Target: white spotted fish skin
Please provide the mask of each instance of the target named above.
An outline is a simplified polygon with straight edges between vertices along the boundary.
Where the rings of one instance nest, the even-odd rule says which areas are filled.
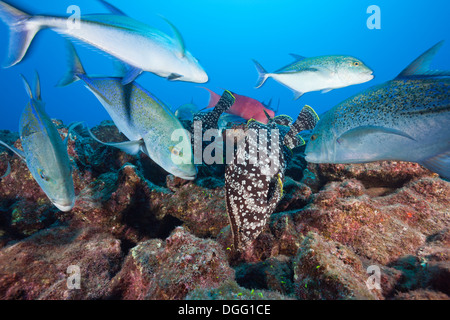
[[[300,113],[296,121],[291,124],[292,118],[285,116],[279,116],[269,119],[267,125],[256,121],[248,121],[244,137],[237,138],[240,140],[245,139],[244,148],[240,148],[238,143],[237,151],[232,163],[226,165],[225,174],[226,206],[233,236],[233,245],[236,250],[243,251],[260,235],[283,195],[283,185],[286,167],[292,156],[291,148],[301,145],[294,137],[303,130],[312,130],[318,121],[318,116],[311,107],[305,106]],[[255,151],[258,150],[257,141],[261,142],[262,137],[267,139],[267,157],[258,157],[257,161],[253,161],[257,156]],[[232,139],[226,139],[228,143]]]
[[[282,196],[282,182],[284,178],[285,163],[283,153],[280,147],[278,151],[278,157],[273,158],[272,170],[269,170],[269,163],[257,161],[253,164],[250,160],[254,155],[249,151],[252,147],[256,147],[256,139],[245,138],[245,147],[237,150],[233,163],[227,165],[225,172],[226,204],[227,211],[231,226],[233,235],[233,247],[239,251],[245,250],[248,245],[263,231],[269,218]],[[272,150],[268,141],[269,156]],[[254,128],[257,126],[249,125],[249,129]]]

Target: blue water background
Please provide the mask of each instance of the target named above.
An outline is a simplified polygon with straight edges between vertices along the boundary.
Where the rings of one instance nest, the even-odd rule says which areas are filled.
[[[200,108],[207,105],[209,94],[199,86],[205,86],[220,94],[223,88],[267,102],[272,98],[275,106],[280,99],[279,112],[296,117],[304,104],[309,104],[320,114],[349,97],[369,87],[392,79],[418,56],[440,40],[447,40],[435,59],[433,67],[443,70],[450,70],[450,18],[450,0],[419,1],[391,0],[352,1],[272,0],[110,0],[113,4],[132,17],[162,30],[171,35],[172,31],[159,15],[166,17],[181,31],[188,50],[199,59],[209,76],[209,82],[203,85],[183,82],[172,82],[149,73],[139,77],[138,82],[174,109],[193,100]],[[19,75],[23,74],[30,80],[34,80],[34,70],[38,71],[41,77],[43,99],[46,103],[46,109],[52,118],[62,119],[66,124],[76,121],[87,121],[90,127],[110,118],[96,98],[79,82],[63,88],[54,87],[66,71],[66,55],[63,37],[50,30],[43,30],[36,37],[26,58],[19,65],[6,69],[0,69],[0,129],[18,130],[19,117],[28,99]],[[375,79],[367,83],[336,90],[323,94],[319,92],[308,93],[295,102],[289,89],[271,79],[260,89],[254,89],[258,74],[251,59],[256,59],[269,71],[273,71],[293,61],[289,53],[311,56],[342,54],[358,57],[374,70]],[[79,5],[83,14],[108,12],[101,4],[92,0],[43,0],[37,1],[11,0],[10,3],[31,13],[67,16],[67,8],[71,5]],[[113,72],[112,59],[77,42],[76,46],[88,74],[109,75]],[[381,30],[369,30],[365,23],[370,15],[366,11],[371,4],[381,8]],[[0,62],[4,61],[7,53],[8,39],[8,28],[0,21]]]

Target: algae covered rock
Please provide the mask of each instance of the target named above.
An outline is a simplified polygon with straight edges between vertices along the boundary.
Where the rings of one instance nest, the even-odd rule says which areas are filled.
[[[168,300],[185,298],[188,293],[196,289],[216,288],[226,281],[234,279],[234,271],[228,264],[225,254],[218,244],[211,240],[200,239],[187,232],[179,226],[165,241],[154,239],[143,242],[131,249],[123,268],[112,281],[112,296],[127,299],[159,299]]]
[[[119,271],[122,259],[121,242],[107,234],[93,228],[75,229],[63,226],[46,229],[38,232],[24,240],[0,249],[0,299],[24,299],[28,300],[41,299],[99,299],[104,297],[112,277]],[[73,274],[72,270],[79,270],[76,281],[69,283]],[[79,287],[75,286],[78,281]]]

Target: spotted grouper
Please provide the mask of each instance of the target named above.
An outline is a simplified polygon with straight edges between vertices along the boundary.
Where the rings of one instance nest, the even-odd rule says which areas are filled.
[[[236,137],[238,141],[236,154],[231,163],[227,163],[225,171],[226,206],[233,236],[233,248],[239,251],[244,251],[263,230],[270,216],[275,209],[283,194],[283,185],[285,169],[292,156],[292,149],[305,143],[301,138],[295,138],[300,131],[313,129],[318,120],[318,116],[311,107],[305,105],[294,124],[287,124],[288,117],[282,116],[272,118],[265,124],[255,121],[249,121],[245,130],[239,133],[227,131],[227,143],[233,143]]]
[[[450,71],[435,71],[429,69],[432,59],[444,42],[439,42],[415,60],[393,80],[370,88],[344,101],[333,108],[324,115],[315,128],[306,149],[306,161],[316,163],[362,163],[385,160],[394,160],[416,162],[447,179],[450,178],[450,88]]]

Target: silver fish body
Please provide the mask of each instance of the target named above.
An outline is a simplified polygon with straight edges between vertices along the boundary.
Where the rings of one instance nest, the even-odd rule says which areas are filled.
[[[119,130],[130,140],[124,143],[110,144],[132,154],[137,154],[140,150],[146,154],[161,167],[170,173],[187,180],[193,180],[197,172],[193,162],[192,148],[189,135],[180,122],[165,104],[155,96],[137,83],[133,82],[124,86],[121,82],[121,78],[107,77],[92,78],[87,75],[72,44],[67,42],[71,63],[68,74],[61,80],[60,85],[65,85],[81,79],[89,90],[96,96],[108,113]]]
[[[184,44],[178,31],[174,29],[176,36],[174,40],[161,31],[123,15],[114,14],[90,15],[83,16],[79,22],[79,28],[68,23],[68,18],[51,16],[31,16],[18,10],[0,0],[0,17],[10,26],[10,41],[9,52],[6,66],[13,66],[21,61],[36,33],[42,29],[49,28],[57,32],[77,39],[113,56],[132,67],[129,74],[124,77],[124,84],[132,82],[142,71],[147,71],[172,80],[176,80],[203,83],[209,81],[206,73],[192,54],[184,48]]]
[[[270,77],[294,91],[295,99],[307,92],[316,91],[328,92],[335,89],[366,82],[374,79],[373,71],[369,68],[359,59],[349,56],[342,56],[336,55],[334,56],[324,56],[307,58],[299,56],[295,56],[297,60],[293,63],[272,73],[268,73],[264,69],[258,62],[254,61],[259,74],[259,78],[256,87],[258,88],[262,86],[266,80]]]
[[[131,141],[141,141],[141,150],[160,166],[168,172],[187,180],[193,180],[197,174],[193,161],[193,157],[190,144],[190,138],[180,122],[165,104],[148,91],[135,82],[127,85],[123,86],[120,78],[89,78],[85,76],[79,76],[102,104],[120,131]],[[179,138],[186,142],[186,146],[182,148],[177,147]],[[173,135],[177,130],[179,134],[175,141]],[[179,162],[174,162],[174,157],[179,158]],[[129,106],[126,101],[129,98]]]
[[[40,97],[40,92],[39,79],[37,79],[36,92],[33,96],[25,80],[27,90],[30,96],[30,101],[23,111],[20,120],[19,131],[23,152],[3,144],[18,154],[26,163],[33,177],[54,205],[60,210],[66,212],[72,209],[76,200],[72,176],[72,168],[67,151],[67,145],[62,139],[57,129],[44,109],[44,104]]]

